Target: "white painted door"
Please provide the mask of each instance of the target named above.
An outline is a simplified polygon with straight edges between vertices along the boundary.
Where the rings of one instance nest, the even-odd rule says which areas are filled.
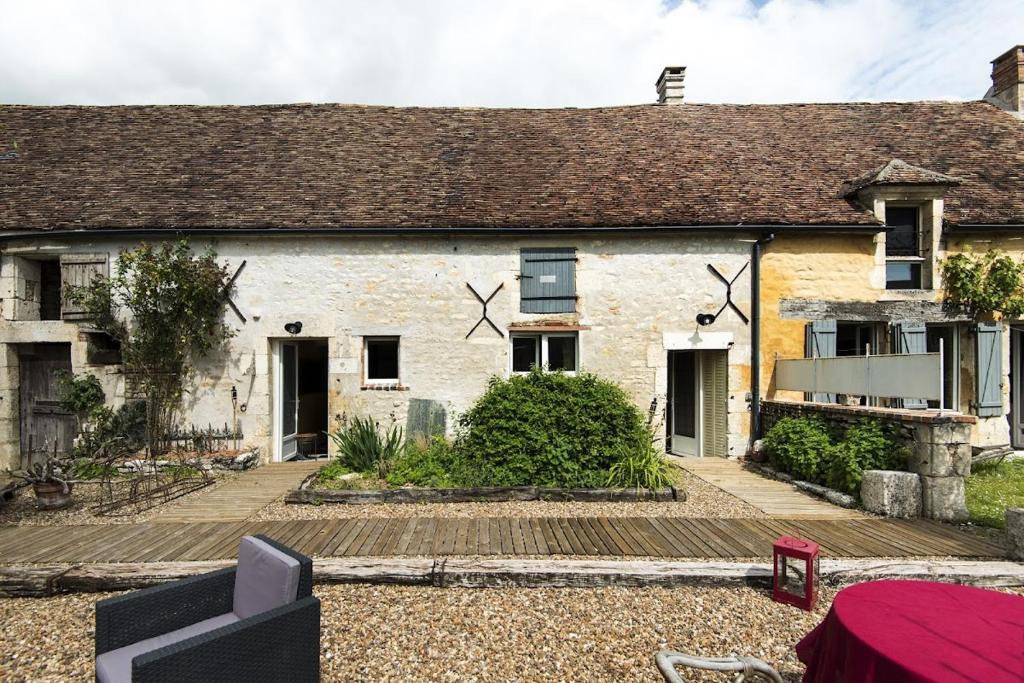
[[[280,349],[281,402],[280,406],[281,416],[281,460],[287,460],[293,458],[297,452],[297,445],[296,438],[298,419],[298,383],[297,360],[297,346],[293,343],[282,342]]]
[[[696,351],[673,352],[670,367],[670,403],[672,431],[670,442],[670,449],[675,455],[699,455],[700,401],[699,379],[700,375],[700,356]]]

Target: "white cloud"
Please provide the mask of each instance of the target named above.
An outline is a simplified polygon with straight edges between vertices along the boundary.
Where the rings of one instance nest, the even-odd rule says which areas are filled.
[[[686,99],[704,102],[762,102],[979,98],[988,87],[989,60],[1024,39],[1024,3],[1019,0],[767,0],[684,0],[667,4],[657,0],[475,0],[336,2],[309,0],[179,0],[173,3],[132,0],[0,0],[0,101],[22,103],[248,103],[322,101],[406,105],[587,106],[649,102],[654,99],[654,82],[664,64],[687,65]]]

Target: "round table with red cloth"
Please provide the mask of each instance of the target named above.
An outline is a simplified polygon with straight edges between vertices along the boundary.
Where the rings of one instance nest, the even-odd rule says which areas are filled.
[[[992,683],[1024,681],[1024,597],[971,587],[922,581],[885,580],[856,584],[837,593],[826,619],[796,645],[797,656],[807,666],[803,682],[827,683],[865,681],[896,682],[981,681]]]

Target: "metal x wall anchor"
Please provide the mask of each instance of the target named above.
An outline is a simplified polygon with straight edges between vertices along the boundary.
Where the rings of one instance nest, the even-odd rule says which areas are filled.
[[[238,317],[242,323],[246,323],[247,319],[241,312],[230,296],[231,290],[235,282],[246,265],[246,260],[243,260],[227,283],[222,291],[225,300],[230,307]]]
[[[480,295],[470,283],[466,285],[482,305],[483,309],[481,318],[467,334],[465,338],[468,339],[481,324],[486,321],[494,331],[498,333],[504,339],[506,334],[500,330],[488,317],[487,307],[489,303],[503,287],[503,283],[499,284],[497,288],[485,299]]]
[[[749,324],[749,320],[747,317],[732,300],[732,286],[749,265],[747,261],[731,280],[726,279],[713,265],[707,264],[708,270],[722,282],[726,288],[726,301],[714,315],[714,319],[717,319],[720,314],[728,307],[732,309],[745,324]]]

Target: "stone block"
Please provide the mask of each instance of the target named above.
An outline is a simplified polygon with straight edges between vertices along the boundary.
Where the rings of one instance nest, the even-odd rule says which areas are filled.
[[[1011,508],[1006,511],[1006,531],[1010,548],[1010,554],[1012,558],[1020,561],[1024,561],[1024,508]]]
[[[895,471],[869,470],[864,473],[861,486],[861,502],[868,511],[888,517],[907,518],[920,517],[922,507],[922,490],[921,479],[916,473]]]
[[[957,476],[962,477],[970,474],[972,450],[970,443],[937,443],[915,442],[911,450],[910,461],[910,469],[918,474],[935,477]]]
[[[970,443],[971,425],[966,423],[950,422],[928,422],[916,424],[914,428],[914,441],[924,443]]]
[[[965,501],[964,478],[955,476],[943,477],[925,476],[920,476],[922,491],[922,516],[932,519],[955,522],[965,521],[968,517]]]

